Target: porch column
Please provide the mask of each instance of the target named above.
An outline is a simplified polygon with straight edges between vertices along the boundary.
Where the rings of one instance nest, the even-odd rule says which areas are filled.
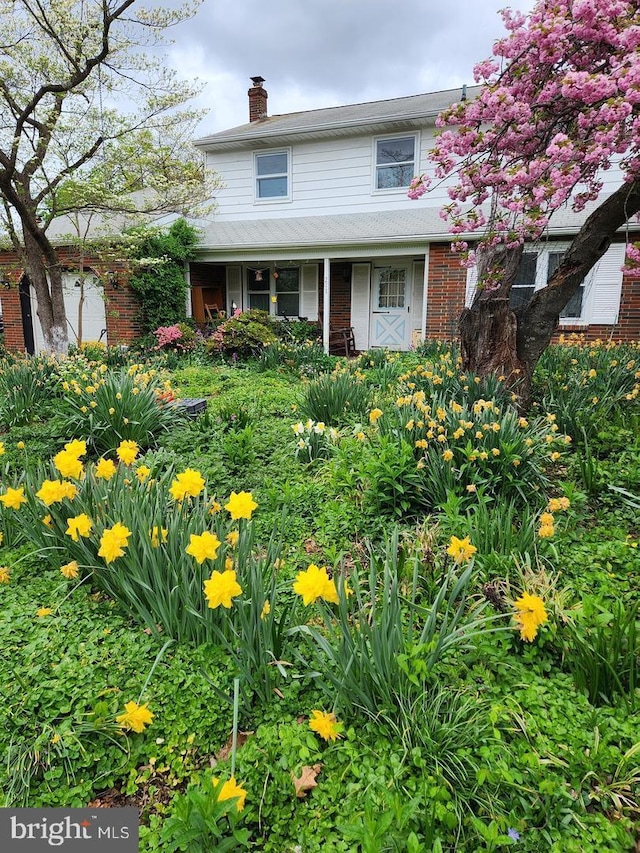
[[[423,342],[426,340],[427,318],[428,285],[429,269],[429,248],[428,246],[425,254],[423,284],[423,290],[421,316],[421,334]]]
[[[324,258],[323,265],[324,274],[323,277],[323,346],[325,354],[329,354],[330,311],[330,258]]]

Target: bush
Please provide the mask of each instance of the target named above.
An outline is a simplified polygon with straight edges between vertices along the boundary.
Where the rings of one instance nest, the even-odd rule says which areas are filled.
[[[65,380],[64,387],[67,394],[64,400],[64,411],[67,427],[73,435],[85,439],[94,452],[99,455],[114,449],[124,439],[135,441],[142,450],[154,446],[161,433],[169,429],[182,416],[171,404],[174,394],[154,371],[143,371],[139,365],[132,365],[128,370],[110,371],[104,365],[104,371],[95,371],[80,384],[76,379]]]
[[[207,350],[212,353],[222,353],[228,356],[244,359],[259,355],[266,346],[274,343],[277,339],[270,316],[265,312],[254,309],[246,312],[238,312],[232,317],[222,322],[207,340]]]

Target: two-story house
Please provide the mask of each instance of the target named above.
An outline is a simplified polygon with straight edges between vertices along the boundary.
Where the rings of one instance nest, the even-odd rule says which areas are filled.
[[[260,308],[279,316],[300,317],[322,321],[326,344],[332,328],[353,327],[358,350],[381,346],[402,350],[427,337],[453,337],[463,304],[473,296],[474,276],[450,250],[450,239],[439,209],[449,200],[444,183],[417,202],[407,198],[410,179],[427,168],[427,151],[434,145],[435,119],[442,109],[474,92],[459,89],[345,106],[269,116],[263,78],[255,77],[249,90],[249,123],[195,141],[206,157],[206,165],[219,173],[224,184],[218,195],[216,216],[203,232],[198,261],[189,265],[193,316],[203,322],[209,305],[223,310]],[[624,248],[622,240],[609,249],[564,311],[560,329],[585,332],[589,337],[637,338],[640,334],[640,282],[622,274]],[[566,211],[554,216],[545,244],[527,248],[512,297],[514,301],[528,296],[534,288],[543,286],[586,215]],[[607,190],[616,187],[614,174]]]

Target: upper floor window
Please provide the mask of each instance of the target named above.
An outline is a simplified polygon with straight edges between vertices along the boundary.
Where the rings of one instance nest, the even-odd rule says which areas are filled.
[[[255,154],[256,199],[260,200],[277,199],[285,199],[289,197],[289,151],[284,151]]]
[[[376,166],[375,185],[376,190],[402,188],[408,187],[416,172],[415,154],[416,150],[416,137],[411,135],[406,137],[393,137],[377,139],[375,145]]]

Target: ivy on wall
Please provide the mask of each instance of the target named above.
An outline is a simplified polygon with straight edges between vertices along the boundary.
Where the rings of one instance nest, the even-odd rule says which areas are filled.
[[[171,325],[186,319],[186,307],[188,284],[185,275],[185,262],[194,257],[194,249],[198,239],[197,229],[190,225],[183,219],[179,219],[165,232],[155,229],[138,232],[133,258],[134,271],[129,281],[131,287],[137,295],[140,303],[139,319],[142,335],[149,334],[159,327]]]

